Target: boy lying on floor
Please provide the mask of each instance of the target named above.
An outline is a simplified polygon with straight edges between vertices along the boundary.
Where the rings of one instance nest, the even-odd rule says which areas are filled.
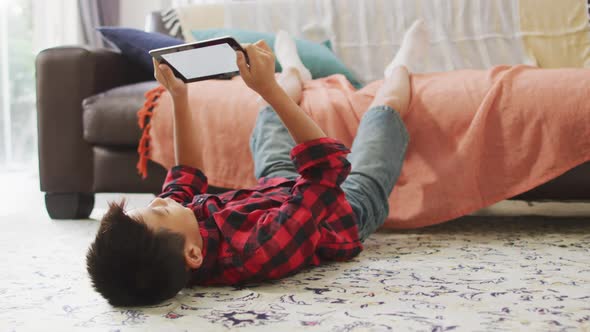
[[[195,166],[201,163],[193,152],[199,142],[193,139],[186,84],[176,78],[168,66],[154,63],[155,77],[172,95],[174,106],[174,142],[176,166],[169,170],[162,193],[146,207],[125,211],[125,202],[113,203],[103,218],[95,240],[87,253],[87,268],[95,289],[113,305],[129,306],[154,304],[174,296],[184,287],[195,285],[227,285],[281,278],[293,274],[305,267],[329,260],[347,261],[359,254],[367,237],[380,227],[388,214],[388,198],[399,175],[409,138],[402,119],[408,108],[410,92],[409,74],[403,66],[389,66],[382,86],[361,121],[351,152],[337,140],[329,138],[298,105],[301,98],[302,79],[309,75],[298,57],[292,39],[283,39],[279,60],[285,69],[277,81],[274,74],[274,54],[263,41],[244,47],[250,58],[249,68],[245,63],[244,55],[238,52],[238,66],[244,82],[261,96],[261,108],[250,142],[258,185],[253,188],[232,191],[217,195],[205,194],[208,178]]]

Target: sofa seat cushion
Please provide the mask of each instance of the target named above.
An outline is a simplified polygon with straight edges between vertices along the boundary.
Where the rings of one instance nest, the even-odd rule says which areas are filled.
[[[132,84],[111,89],[99,94],[86,98],[83,102],[83,119],[84,139],[89,143],[96,145],[130,147],[136,148],[142,135],[137,123],[137,112],[143,105],[145,101],[145,93],[159,84],[155,81],[149,81],[140,83]]]

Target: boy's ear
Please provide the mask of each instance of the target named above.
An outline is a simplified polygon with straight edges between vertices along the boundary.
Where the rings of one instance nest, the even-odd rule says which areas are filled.
[[[191,268],[192,269],[196,269],[200,267],[202,263],[203,259],[202,253],[200,249],[197,245],[193,244],[190,244],[185,247],[185,259],[187,266]]]

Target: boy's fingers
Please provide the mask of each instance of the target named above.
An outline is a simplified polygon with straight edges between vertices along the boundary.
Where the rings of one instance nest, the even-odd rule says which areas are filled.
[[[274,57],[274,56],[273,52],[269,51],[266,50],[259,47],[257,49],[260,54],[263,55],[267,56]]]
[[[268,51],[258,45],[262,44],[261,43],[267,44],[263,41],[260,41],[250,45],[246,48],[246,51],[249,57],[250,63],[251,65],[263,62],[265,57],[273,57],[274,59],[274,54],[270,51]]]
[[[250,43],[244,43],[240,44],[241,46],[244,50],[252,44]]]
[[[244,69],[245,61],[243,52],[240,51],[236,51],[236,63],[240,71],[243,71],[245,68]]]
[[[248,55],[249,59],[250,66],[250,70],[256,70],[256,69],[260,65],[258,65],[261,61],[261,56],[264,54],[262,50],[254,44],[250,44],[245,50]]]
[[[251,60],[257,57],[258,53],[257,53],[255,44],[248,44],[244,49],[244,50],[248,55]]]
[[[158,66],[163,75],[166,79],[170,79],[173,78],[174,75],[172,71],[169,66],[164,64],[161,64]]]
[[[155,77],[157,77],[159,72],[158,64],[156,60],[152,58],[153,62],[154,74]]]
[[[268,52],[272,53],[272,51],[268,44],[267,44],[265,40],[260,40],[253,44],[259,47]]]
[[[169,86],[172,84],[176,84],[176,82],[178,79],[175,75],[171,68],[168,65],[164,64],[160,64],[159,67],[162,76],[165,83],[164,85]]]
[[[249,73],[249,71],[246,63],[244,54],[240,51],[237,51],[237,65],[239,69],[241,75],[245,77],[248,77]]]
[[[263,40],[260,40],[251,45],[255,46],[254,47],[256,51],[257,58],[260,58],[265,56],[268,57],[272,57],[274,60],[274,54],[272,50],[267,43]]]

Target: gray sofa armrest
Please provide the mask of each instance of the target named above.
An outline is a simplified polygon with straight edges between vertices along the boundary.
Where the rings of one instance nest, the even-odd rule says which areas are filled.
[[[40,184],[41,190],[50,193],[91,193],[93,181],[93,164],[91,146],[83,140],[82,103],[84,98],[117,86],[153,79],[137,66],[129,62],[124,56],[111,50],[103,49],[92,49],[79,46],[51,48],[43,51],[36,57],[36,80]]]

